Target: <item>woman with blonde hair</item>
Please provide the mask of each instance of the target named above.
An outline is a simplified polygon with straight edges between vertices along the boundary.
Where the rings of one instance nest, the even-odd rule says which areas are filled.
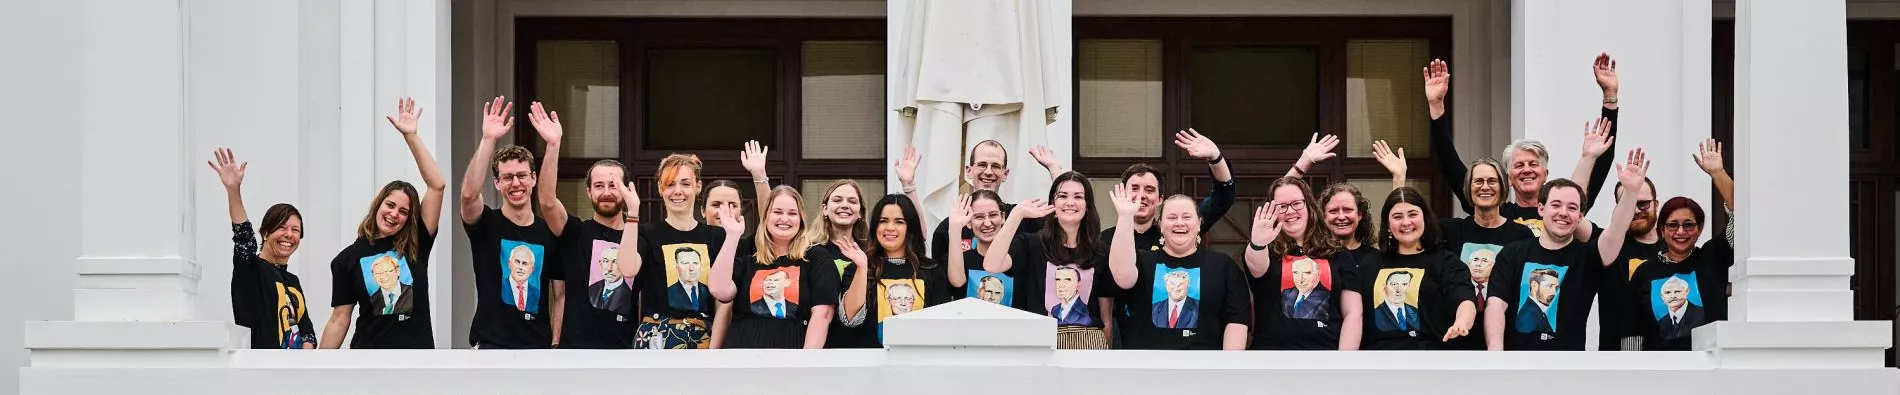
[[[800,211],[801,199],[797,190],[787,186],[772,188],[765,200],[766,214],[761,218],[752,238],[742,239],[745,218],[733,207],[718,215],[727,237],[721,251],[747,252],[733,254],[721,253],[713,266],[711,288],[713,296],[722,303],[732,303],[730,322],[722,339],[721,348],[823,348],[836,305],[838,285],[835,269],[823,251],[810,248],[801,238],[805,223]]]

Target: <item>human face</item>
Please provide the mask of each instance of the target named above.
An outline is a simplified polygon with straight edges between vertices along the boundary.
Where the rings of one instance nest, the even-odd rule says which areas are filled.
[[[1468,266],[1472,280],[1481,283],[1486,283],[1494,265],[1496,253],[1488,249],[1480,249],[1472,252]]]
[[[303,229],[300,216],[291,215],[276,229],[266,230],[270,233],[265,235],[266,247],[276,259],[288,259],[299,247],[303,233]]]
[[[1317,282],[1316,267],[1316,262],[1309,259],[1303,259],[1293,263],[1292,274],[1295,287],[1302,293],[1309,292],[1315,288]]]
[[[1067,301],[1076,297],[1078,293],[1079,283],[1078,273],[1074,270],[1058,269],[1054,274],[1054,285],[1057,298],[1063,301]]]
[[[1656,228],[1656,212],[1659,208],[1653,189],[1648,187],[1648,183],[1637,184],[1639,188],[1635,195],[1637,209],[1627,230],[1627,235],[1633,236],[1651,234]]]
[[[1134,217],[1136,224],[1145,224],[1154,219],[1155,211],[1161,200],[1157,177],[1151,173],[1140,173],[1130,177],[1125,182],[1127,191],[1137,199],[1138,207]]]
[[[971,205],[971,218],[967,226],[972,230],[978,240],[985,244],[991,243],[1007,217],[1002,212],[997,201],[986,199],[973,199]]]
[[[1501,175],[1496,167],[1487,164],[1473,167],[1471,177],[1471,185],[1468,185],[1468,192],[1474,206],[1487,209],[1501,206],[1503,202],[1501,193],[1503,185]],[[1530,158],[1535,159],[1534,154]]]
[[[907,234],[907,219],[903,217],[902,210],[897,204],[887,204],[880,209],[879,222],[875,226],[874,232],[876,236],[878,245],[885,251],[887,257],[902,257],[904,253],[904,245]]]
[[[677,253],[676,263],[676,267],[680,282],[684,284],[697,284],[699,277],[700,262],[702,258],[695,252]]]
[[[844,228],[849,228],[857,221],[861,220],[860,215],[862,209],[858,189],[850,184],[844,184],[833,190],[826,198],[823,204],[822,210],[830,220],[833,226]]]
[[[1689,209],[1683,208],[1672,211],[1665,220],[1662,231],[1662,237],[1669,251],[1680,256],[1687,253],[1694,248],[1703,231],[1702,224],[1697,222]]]
[[[700,187],[697,178],[697,173],[689,167],[678,166],[671,179],[660,180],[661,184],[660,192],[663,204],[669,213],[676,213],[684,215],[690,215],[690,211]],[[734,191],[734,200],[736,203],[736,191]]]
[[[1282,234],[1299,241],[1305,233],[1308,219],[1305,196],[1297,185],[1283,185],[1274,191],[1272,204],[1275,210],[1280,216]]]
[[[711,224],[719,224],[723,220],[722,215],[722,209],[727,208],[731,208],[738,212],[740,202],[738,192],[736,189],[728,187],[716,187],[708,192],[706,201],[702,211],[702,216]]]
[[[398,289],[400,277],[400,266],[394,257],[383,256],[373,262],[372,269],[372,273],[374,280],[381,289]]]
[[[517,160],[501,161],[495,165],[497,172],[494,187],[501,196],[508,207],[515,208],[525,208],[529,203],[531,192],[534,188],[536,179],[531,167],[526,161]]]
[[[1575,188],[1565,187],[1552,188],[1546,201],[1538,210],[1544,221],[1545,235],[1554,237],[1558,239],[1568,239],[1573,237],[1582,215],[1580,208],[1581,195]]]
[[[411,200],[409,194],[396,190],[389,193],[378,206],[377,213],[378,218],[377,229],[380,237],[390,237],[403,230],[407,225],[410,216]]]
[[[525,246],[517,246],[511,251],[509,264],[510,270],[510,278],[517,283],[524,283],[529,280],[536,264],[536,262],[531,250]]]
[[[988,278],[987,281],[983,281],[978,295],[980,299],[988,302],[1001,304],[1004,293],[1004,289],[1000,279],[992,278]]]
[[[1057,187],[1052,204],[1056,210],[1054,214],[1058,223],[1067,225],[1072,224],[1080,224],[1085,216],[1089,199],[1085,192],[1084,186],[1079,182],[1067,181]]]
[[[799,202],[789,194],[785,194],[773,199],[765,220],[768,225],[767,231],[773,241],[789,241],[794,239],[800,230],[802,218]]]
[[[767,275],[761,282],[764,293],[769,297],[775,299],[784,299],[783,293],[786,285],[789,281],[787,272],[782,271],[775,271]]]
[[[1006,152],[999,147],[984,145],[973,150],[970,164],[966,165],[965,176],[975,189],[996,191],[1007,178],[1008,172],[1006,165]]]
[[[1670,281],[1666,281],[1660,291],[1661,298],[1670,311],[1674,311],[1682,309],[1688,302],[1687,298],[1688,290],[1686,282]]]
[[[1410,275],[1397,274],[1389,275],[1386,283],[1387,299],[1387,304],[1404,304],[1411,280]]]
[[[1349,193],[1336,193],[1326,200],[1325,209],[1325,220],[1328,228],[1335,237],[1342,240],[1352,239],[1361,219],[1362,213],[1358,212],[1356,199]]]
[[[587,193],[597,217],[612,218],[621,214],[623,209],[619,191],[620,185],[624,179],[624,169],[614,166],[596,166],[589,172]]]
[[[1165,288],[1168,294],[1170,301],[1181,301],[1186,298],[1187,290],[1187,280],[1186,276],[1168,276],[1165,280]]]
[[[1556,278],[1546,278],[1545,281],[1533,283],[1533,296],[1541,303],[1548,305],[1554,300],[1560,286]]]
[[[913,310],[916,297],[915,291],[910,286],[894,286],[887,289],[890,308],[893,315],[907,313]]]
[[[1163,243],[1175,251],[1187,251],[1193,249],[1197,241],[1201,221],[1198,217],[1194,203],[1184,199],[1168,200],[1163,206],[1161,223]]]
[[[603,274],[602,278],[604,281],[611,282],[619,280],[620,276],[618,273],[617,263],[618,249],[616,248],[605,249],[599,262]]]
[[[1419,247],[1423,232],[1425,220],[1420,207],[1408,202],[1401,202],[1393,205],[1386,221],[1388,230],[1398,242],[1399,246]]]
[[[1513,153],[1510,163],[1513,187],[1520,199],[1534,201],[1538,196],[1540,187],[1546,182],[1547,170],[1542,160],[1533,152],[1526,150],[1518,150]]]

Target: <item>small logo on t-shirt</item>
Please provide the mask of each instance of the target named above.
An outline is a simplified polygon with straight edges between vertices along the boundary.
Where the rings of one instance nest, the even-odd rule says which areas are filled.
[[[523,318],[524,321],[533,321],[534,319],[533,315],[531,314],[523,314],[522,318]]]
[[[1543,333],[1539,334],[1539,339],[1542,340],[1546,341],[1554,339],[1554,335],[1547,333]]]
[[[1182,337],[1191,337],[1195,334],[1193,330],[1183,330],[1181,331]]]
[[[401,322],[406,321],[410,319],[410,316],[405,314],[406,315],[398,315],[397,318],[399,322]]]
[[[616,315],[616,319],[615,317],[616,322],[627,322],[627,318],[623,315]]]
[[[1316,323],[1316,327],[1319,328],[1326,328],[1326,323],[1323,321],[1313,321]]]
[[[961,239],[960,244],[963,251],[969,251],[973,249],[976,245],[975,240],[971,239]]]

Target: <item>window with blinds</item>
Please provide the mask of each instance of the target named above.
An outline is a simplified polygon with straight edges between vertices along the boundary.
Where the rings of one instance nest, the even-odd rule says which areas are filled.
[[[1083,39],[1075,49],[1078,80],[1078,110],[1080,130],[1090,138],[1078,139],[1079,153],[1086,157],[1158,157],[1162,155],[1163,141],[1153,136],[1162,133],[1163,114],[1162,44],[1159,40]]]
[[[802,155],[809,159],[880,159],[884,157],[885,112],[885,54],[882,42],[841,42],[809,41],[802,45],[801,97]]]
[[[1425,102],[1420,67],[1430,61],[1430,42],[1422,39],[1402,40],[1351,40],[1347,42],[1346,116],[1348,156],[1355,158],[1372,158],[1373,141],[1384,140],[1395,149],[1405,147],[1408,159],[1429,157],[1428,113]]]
[[[549,40],[536,42],[536,86],[540,88],[534,100],[541,101],[546,109],[560,114],[563,128],[562,156],[570,158],[615,158],[619,156],[621,131],[619,121],[620,92],[618,43],[610,41]]]

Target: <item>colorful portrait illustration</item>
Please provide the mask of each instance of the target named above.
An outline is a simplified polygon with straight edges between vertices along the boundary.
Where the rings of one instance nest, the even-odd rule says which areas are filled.
[[[1514,219],[1513,222],[1527,227],[1532,233],[1534,238],[1541,237],[1544,231],[1543,220],[1539,218],[1530,218],[1526,219]]]
[[[275,283],[277,293],[278,331],[279,337],[278,342],[280,347],[288,349],[302,349],[302,343],[301,339],[304,334],[299,331],[300,318],[304,315],[307,301],[299,289],[287,287],[280,283]]]
[[[1500,245],[1476,243],[1464,243],[1460,257],[1461,262],[1465,263],[1469,269],[1471,281],[1475,284],[1481,284],[1488,285],[1489,279],[1495,264],[1497,255],[1503,249]]]
[[[1537,263],[1526,263],[1523,272],[1523,282],[1515,305],[1517,308],[1516,333],[1557,333],[1556,326],[1562,281],[1569,268]]]
[[[1091,308],[1094,304],[1092,296],[1096,268],[1085,269],[1073,264],[1057,265],[1053,263],[1046,263],[1043,303],[1051,317],[1057,318],[1059,325],[1088,326],[1095,322]]]
[[[1704,304],[1695,273],[1678,274],[1651,281],[1650,290],[1652,311],[1657,323],[1658,332],[1661,338],[1669,341],[1690,335],[1693,328],[1702,325],[1705,321]]]
[[[545,248],[540,245],[513,240],[501,239],[501,269],[504,274],[502,281],[501,301],[521,312],[538,313],[542,295],[541,276],[544,259]]]
[[[847,279],[848,274],[853,273],[853,267],[854,263],[845,259],[834,259],[833,264],[835,265],[837,273],[841,282]]]
[[[926,301],[924,297],[926,289],[922,280],[904,279],[881,279],[878,283],[878,298],[883,301],[878,307],[878,322],[881,323],[890,317],[907,313],[925,308]]]
[[[1156,328],[1173,329],[1187,329],[1196,328],[1199,305],[1202,293],[1201,281],[1202,277],[1201,268],[1172,268],[1158,264],[1151,296],[1152,306],[1152,323]]]
[[[368,298],[363,314],[376,315],[409,314],[413,307],[414,296],[412,290],[414,280],[406,258],[394,251],[388,251],[361,258],[359,262]]]
[[[1332,279],[1330,263],[1327,259],[1316,259],[1303,256],[1290,255],[1282,257],[1280,290],[1284,317],[1296,319],[1329,320],[1334,286]]]
[[[971,286],[967,286],[967,292],[966,297],[973,298],[1005,306],[1013,306],[1014,286],[1014,278],[1005,274],[992,273],[982,270],[967,270],[967,277],[971,282]]]
[[[710,312],[717,303],[713,300],[707,285],[711,260],[706,244],[688,243],[662,245],[659,250],[664,260],[664,267],[666,272],[668,307],[675,310],[697,312]]]
[[[619,244],[601,240],[593,240],[590,254],[588,298],[590,306],[597,309],[611,311],[621,315],[633,315],[635,297],[631,279],[622,275],[617,267],[620,252]]]
[[[1373,293],[1375,326],[1379,331],[1402,331],[1407,332],[1420,330],[1418,294],[1423,276],[1424,270],[1419,268],[1387,268],[1380,270],[1375,278],[1375,289]]]
[[[753,273],[749,290],[750,312],[757,316],[784,319],[797,319],[799,312],[801,267],[792,266],[766,270],[760,270]]]

